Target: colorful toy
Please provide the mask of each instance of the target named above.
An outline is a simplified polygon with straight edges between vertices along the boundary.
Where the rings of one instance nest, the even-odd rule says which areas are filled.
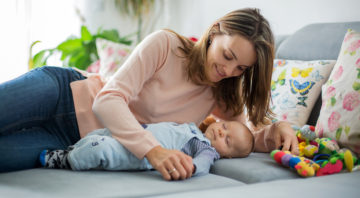
[[[309,144],[311,140],[312,141],[316,139],[315,127],[310,125],[304,125],[304,126],[300,128],[297,132],[297,136],[300,141],[306,141],[307,144]]]
[[[312,158],[318,151],[318,143],[314,140],[316,140],[315,126],[305,125],[303,127],[299,128],[295,131],[297,131],[296,137],[297,136],[299,143],[299,152],[300,152],[299,156],[304,156],[310,158]]]
[[[295,169],[300,176],[307,177],[314,176],[316,172],[319,168],[319,165],[315,163],[311,160],[306,158],[293,155],[292,155],[288,152],[286,152],[278,150],[274,150],[270,154],[273,159],[278,163],[286,167],[290,167],[291,169]]]
[[[319,165],[308,159],[306,159],[301,161],[296,165],[294,167],[297,171],[298,174],[304,177],[307,177],[314,176],[317,170],[320,168]]]
[[[313,157],[317,152],[318,154],[318,147],[314,145],[306,145],[303,150],[302,152],[304,156],[309,158],[313,158]]]
[[[275,150],[270,153],[271,157],[278,163],[286,167],[296,170],[299,175],[303,177],[320,176],[338,173],[345,169],[350,172],[360,168],[360,162],[352,152],[348,149],[344,148],[340,149],[340,148],[336,141],[329,138],[317,138],[315,132],[315,127],[308,125],[306,125],[301,128],[293,126],[291,127],[297,132],[296,135],[298,139],[299,143],[299,156],[292,155],[289,151],[283,151]]]
[[[333,164],[336,160],[341,160],[343,163],[345,168],[350,172],[352,171],[356,163],[357,159],[355,155],[348,149],[344,148],[343,148],[339,150],[338,150],[336,154],[333,155],[329,158],[329,162],[330,160]]]
[[[306,145],[306,142],[302,141],[304,142],[299,142],[298,146],[299,148],[299,156],[304,156],[304,149]]]
[[[336,141],[331,139],[332,138],[317,138],[316,141],[319,145],[319,153],[326,154],[336,154],[339,149],[339,147]]]
[[[334,163],[328,163],[323,167],[320,168],[318,172],[317,170],[316,176],[321,176],[337,173],[341,171],[343,167],[343,164],[341,160],[336,160],[336,162]]]
[[[325,175],[337,173],[341,171],[346,168],[347,171],[351,172],[355,169],[354,167],[357,161],[357,158],[349,149],[343,148],[339,150],[334,154],[330,155],[331,154],[321,154],[317,156],[313,157],[315,158],[320,158],[324,156],[328,157],[328,159],[327,160],[323,160],[315,161],[320,164],[321,164],[321,166],[319,170],[316,175],[316,176],[320,176]]]
[[[352,156],[354,156],[351,152],[351,151],[347,149],[344,153],[344,157],[343,157],[345,164],[346,167],[349,172],[353,172],[352,171],[354,167],[354,163],[355,165],[356,161],[355,157]]]

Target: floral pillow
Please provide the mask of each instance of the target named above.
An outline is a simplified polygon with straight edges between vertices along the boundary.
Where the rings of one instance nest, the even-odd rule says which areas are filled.
[[[117,43],[104,39],[100,38],[96,38],[96,45],[100,61],[100,66],[99,73],[103,78],[108,79],[114,74],[117,70],[125,61],[131,52],[133,48],[130,46],[119,43]]]
[[[274,70],[272,76],[271,88],[272,102],[270,106],[272,110],[276,115],[276,120],[284,120],[289,122],[294,125],[303,126],[307,121],[313,107],[320,94],[321,87],[327,80],[332,69],[335,64],[335,60],[321,60],[311,61],[285,60],[275,59],[274,64]]]
[[[319,137],[329,137],[337,140],[340,145],[351,149],[360,155],[360,32],[349,30],[346,34],[343,42],[341,48],[336,65],[331,73],[328,81],[322,86],[322,106],[317,124],[316,125],[316,132]]]

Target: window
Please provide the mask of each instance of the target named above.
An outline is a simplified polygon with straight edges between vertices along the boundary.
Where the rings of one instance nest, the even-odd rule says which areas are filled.
[[[56,47],[61,42],[71,35],[79,35],[80,27],[80,22],[79,18],[76,14],[76,7],[79,1],[67,0],[7,0],[3,1],[0,1],[0,23],[1,27],[0,38],[0,83],[14,78],[28,71],[29,50],[31,43],[37,40],[42,41],[36,45],[33,50],[33,54],[34,54],[43,49]],[[53,63],[57,65],[61,63]]]

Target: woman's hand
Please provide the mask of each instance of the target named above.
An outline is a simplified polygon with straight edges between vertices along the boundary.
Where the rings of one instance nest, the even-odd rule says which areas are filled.
[[[275,149],[280,149],[281,147],[283,151],[287,150],[292,152],[292,154],[299,155],[298,145],[298,141],[295,132],[289,123],[284,121],[279,121],[272,124],[256,130],[253,129],[255,138],[255,152],[270,152]]]
[[[160,146],[157,146],[150,150],[146,155],[146,157],[150,163],[154,168],[160,172],[165,180],[180,180],[186,179],[191,177],[193,172],[194,168],[191,157],[178,150],[172,150],[166,149]]]
[[[268,142],[273,142],[275,148],[273,149],[279,149],[281,146],[283,151],[291,151],[292,154],[297,155],[299,154],[298,143],[298,142],[295,131],[294,131],[289,123],[284,121],[279,121],[275,123],[274,123],[272,127],[271,132],[272,134],[266,137],[265,136],[265,141]],[[266,138],[272,138],[272,140],[268,139]]]

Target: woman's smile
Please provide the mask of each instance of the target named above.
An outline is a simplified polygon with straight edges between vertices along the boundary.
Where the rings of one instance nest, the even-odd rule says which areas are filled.
[[[226,76],[226,74],[220,71],[218,66],[216,63],[215,66],[214,65],[216,71],[220,78],[225,78]]]

